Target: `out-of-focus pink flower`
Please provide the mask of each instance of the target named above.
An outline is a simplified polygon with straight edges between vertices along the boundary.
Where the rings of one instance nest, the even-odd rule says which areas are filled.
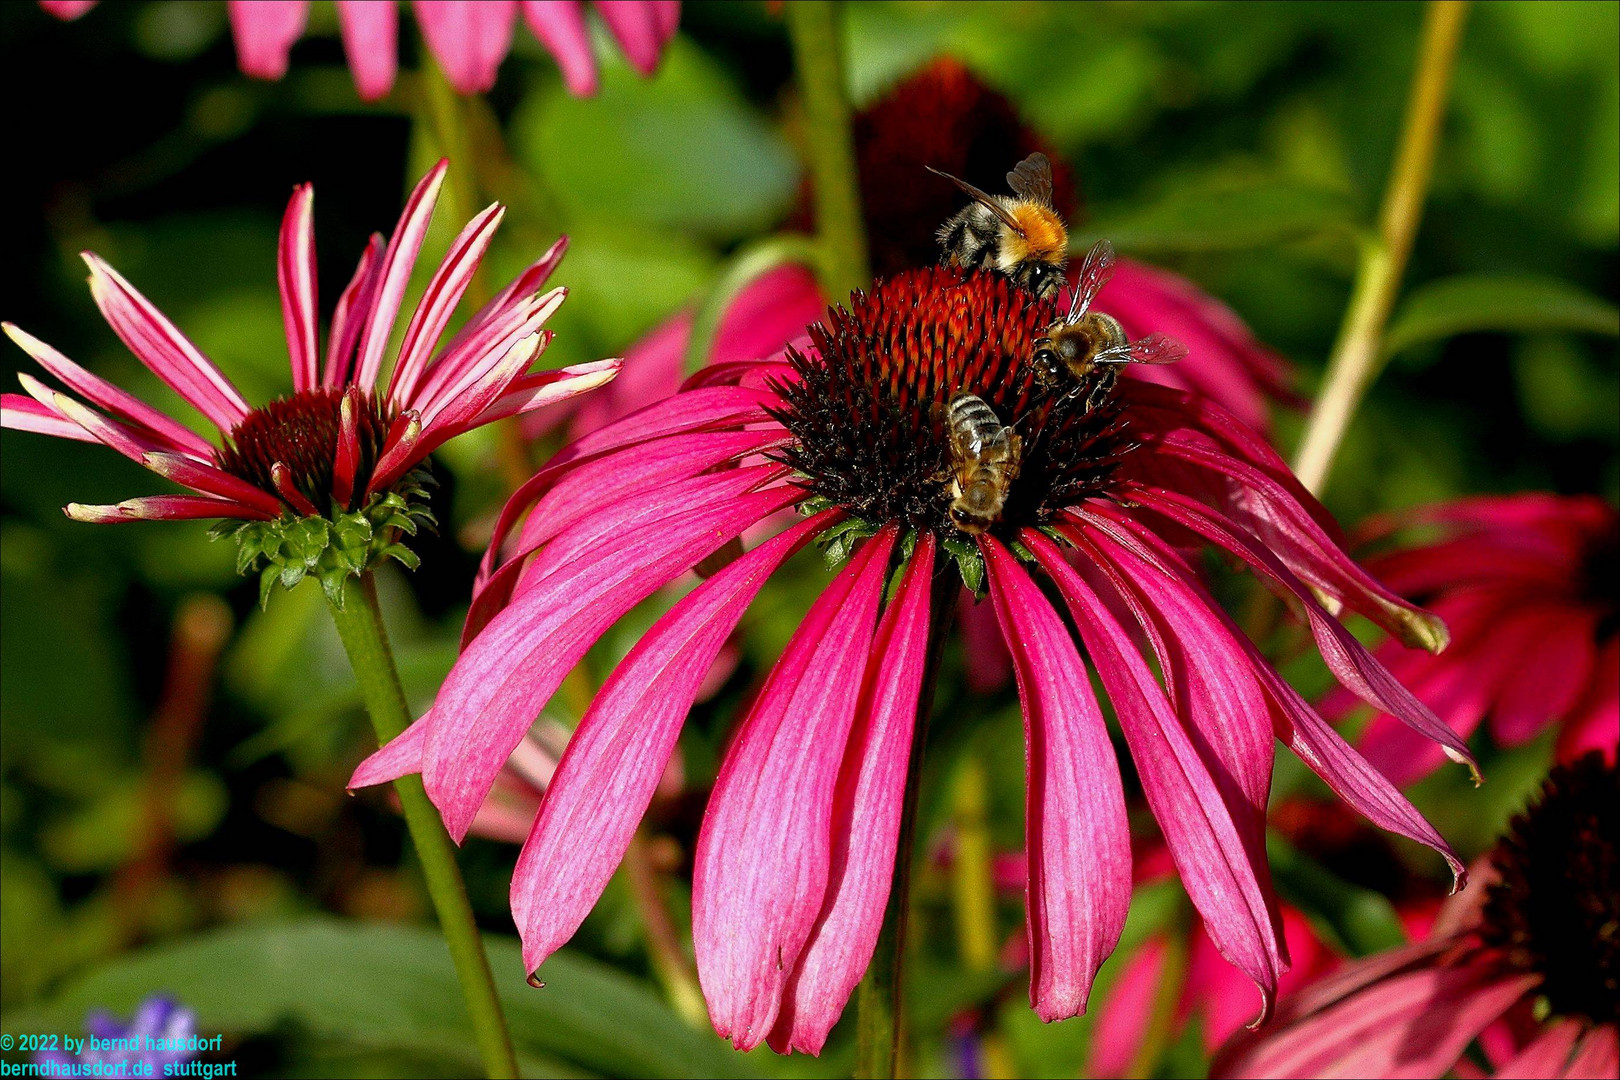
[[[499,67],[511,49],[518,16],[556,60],[568,90],[576,96],[593,96],[599,82],[583,0],[412,0],[413,9],[425,44],[455,90],[463,94],[484,93],[493,87]],[[398,71],[398,4],[392,0],[335,0],[344,48],[359,96],[365,101],[376,101],[391,92]],[[257,79],[278,80],[287,73],[292,47],[305,32],[309,0],[228,0],[229,17],[242,72]],[[644,76],[653,74],[679,23],[680,0],[602,0],[592,5],[634,69]],[[94,6],[94,0],[41,0],[41,6],[61,19],[75,19]]]
[[[447,167],[440,161],[414,189],[391,239],[374,235],[332,316],[324,357],[319,344],[312,187],[296,187],[283,221],[277,264],[294,393],[253,409],[226,376],[136,289],[98,256],[85,252],[93,298],[113,330],[143,364],[215,425],[222,437],[216,444],[88,371],[16,326],[4,323],[5,333],[71,392],[56,391],[26,373],[18,375],[29,395],[0,394],[0,422],[6,427],[106,445],[194,493],[133,498],[114,505],[65,507],[69,517],[89,522],[123,522],[159,518],[237,518],[255,520],[334,515],[361,508],[372,497],[386,492],[441,444],[479,426],[571,397],[613,379],[617,359],[555,371],[526,373],[551,337],[544,324],[566,296],[563,289],[538,292],[566,249],[562,240],[486,305],[441,349],[438,344],[501,219],[503,208],[493,204],[465,227],[434,274],[408,324],[390,375],[383,381],[383,367],[402,300]]]
[[[1130,895],[1131,860],[1119,768],[1075,638],[1037,580],[1058,590],[1120,718],[1152,811],[1211,938],[1270,1001],[1287,962],[1283,927],[1269,881],[1262,837],[1275,738],[1288,744],[1351,804],[1381,826],[1434,847],[1463,870],[1436,832],[1284,682],[1214,602],[1165,530],[1195,534],[1247,563],[1305,610],[1331,668],[1357,690],[1467,756],[1460,742],[1399,686],[1318,602],[1318,593],[1419,643],[1439,646],[1444,628],[1373,581],[1335,545],[1326,515],[1263,440],[1207,400],[1147,383],[1122,381],[1096,403],[1038,392],[1026,364],[1032,340],[1056,313],[995,274],[932,267],[887,280],[811,329],[811,349],[760,362],[709,366],[677,393],[576,440],[516,494],[499,519],[468,619],[468,643],[430,712],[356,771],[355,787],[418,771],[453,836],[463,837],[523,732],[589,646],[634,604],[788,506],[808,515],[698,584],[639,641],[603,687],[569,743],[516,868],[511,902],[532,970],[572,935],[605,887],[649,801],[705,672],[766,578],[815,537],[853,556],[814,604],[750,708],[723,762],[697,846],[693,904],[698,971],[716,1029],[739,1045],[818,1052],[872,955],[889,891],[911,739],[934,609],[955,602],[960,580],[986,581],[1020,684],[1029,741],[1028,883],[1032,1005],[1048,1021],[1083,1012],[1093,975],[1119,939]],[[964,388],[1023,426],[1024,464],[993,531],[972,537],[950,525],[944,402]]]
[[[1540,796],[1474,874],[1471,886],[1449,902],[1425,940],[1353,963],[1283,998],[1273,1024],[1257,1032],[1239,1032],[1217,1057],[1210,1075],[1230,1077],[1428,1077],[1481,1075],[1466,1053],[1476,1044],[1495,1077],[1613,1078],[1620,1063],[1617,1026],[1620,1022],[1620,927],[1620,810],[1614,766],[1593,752],[1571,766],[1555,767]]]
[[[1417,656],[1388,644],[1377,654],[1452,728],[1467,737],[1484,721],[1498,744],[1517,746],[1551,726],[1558,726],[1558,756],[1565,761],[1596,748],[1614,760],[1620,728],[1620,515],[1600,497],[1525,494],[1473,498],[1418,510],[1377,526],[1383,532],[1400,526],[1437,528],[1441,535],[1434,542],[1374,558],[1373,571],[1394,590],[1439,613],[1452,629],[1454,644],[1442,660]],[[1362,741],[1364,753],[1399,785],[1430,773],[1440,761],[1425,742],[1405,738],[1401,725],[1382,715],[1371,722]],[[1358,707],[1355,701],[1337,693],[1323,703],[1323,713],[1336,719]]]

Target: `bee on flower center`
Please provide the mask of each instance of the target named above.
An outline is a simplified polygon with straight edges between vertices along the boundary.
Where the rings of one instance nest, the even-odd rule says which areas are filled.
[[[954,176],[929,167],[929,171],[946,178],[968,195],[972,202],[944,223],[936,234],[943,251],[941,262],[969,270],[985,267],[997,269],[1039,300],[1054,296],[1062,284],[1069,236],[1063,219],[1053,207],[1052,167],[1044,154],[1037,152],[1022,160],[1006,177],[1013,196],[993,196]]]
[[[1104,395],[1112,388],[1114,372],[1109,370],[1100,381],[1089,379],[1100,366],[1130,363],[1163,364],[1177,361],[1187,355],[1186,347],[1168,336],[1156,333],[1131,342],[1118,320],[1105,313],[1091,310],[1093,300],[1112,274],[1115,261],[1114,247],[1108,240],[1100,240],[1085,255],[1066,317],[1050,324],[1034,342],[1029,362],[1036,384],[1049,391],[1061,391],[1069,397],[1090,386],[1092,396]]]
[[[986,532],[1000,517],[1012,483],[1017,476],[1022,462],[1022,439],[1011,427],[1002,425],[992,408],[978,396],[963,392],[954,396],[949,403],[946,420],[951,461],[948,491],[951,500],[948,509],[951,522],[963,532],[976,535]]]

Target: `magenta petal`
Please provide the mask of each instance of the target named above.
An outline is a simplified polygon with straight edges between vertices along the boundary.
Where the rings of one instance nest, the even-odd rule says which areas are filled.
[[[633,67],[644,76],[650,75],[657,67],[662,44],[662,35],[659,14],[653,10],[653,5],[642,0],[616,0],[616,2],[598,2],[595,8]]]
[[[1381,708],[1444,747],[1448,756],[1478,772],[1465,742],[1398,681],[1349,632],[1323,609],[1311,592],[1271,551],[1204,504],[1174,492],[1158,488],[1132,487],[1131,496],[1242,559],[1271,582],[1295,596],[1306,615],[1319,651],[1339,682],[1366,701]]]
[[[526,374],[513,381],[495,403],[470,422],[476,425],[558,404],[614,382],[622,370],[622,361],[615,357],[551,370]]]
[[[137,358],[224,432],[228,432],[250,411],[245,401],[228,379],[158,310],[113,269],[93,253],[81,254],[91,271],[90,283],[93,297],[110,326]]]
[[[1561,1020],[1552,1023],[1527,1044],[1520,1052],[1500,1064],[1495,1073],[1499,1078],[1545,1079],[1552,1080],[1564,1076],[1576,1043],[1581,1033],[1581,1023],[1573,1020]],[[1606,1073],[1591,1073],[1594,1078],[1611,1076],[1615,1070],[1611,1067]]]
[[[759,1045],[774,1027],[789,978],[824,906],[831,867],[831,828],[838,778],[866,669],[896,530],[891,525],[868,542],[812,605],[741,725],[720,769],[698,840],[693,879],[693,938],[700,981],[716,1031],[744,1051]]]
[[[601,634],[636,603],[759,520],[794,501],[796,490],[779,489],[744,496],[724,504],[672,513],[669,518],[629,532],[547,578],[544,584],[518,597],[475,638],[451,670],[436,700],[425,760],[424,782],[454,838],[462,838],[506,758],[565,676]],[[679,488],[670,491],[671,512],[684,508],[683,492]]]
[[[433,713],[431,709],[403,731],[370,755],[356,768],[347,785],[350,791],[393,781],[407,775],[421,772],[427,733],[431,725]]]
[[[447,79],[458,92],[466,95],[482,93],[494,87],[499,66],[510,48],[517,12],[517,0],[414,0],[413,7],[427,47],[443,69]]]
[[[1029,867],[1026,895],[1028,940],[1031,957],[1031,1006],[1047,1022],[1083,1014],[1097,970],[1118,944],[1128,909],[1131,885],[1130,838],[1118,765],[1100,709],[1072,637],[1042,592],[999,542],[984,536],[979,543],[985,557],[990,593],[1015,667],[1026,728],[1026,831]]]
[[[354,381],[366,389],[376,386],[386,348],[416,260],[426,233],[449,163],[442,158],[414,188],[377,267],[377,281],[367,309],[355,309],[350,317],[360,320]]]
[[[392,0],[337,0],[336,4],[345,53],[358,95],[364,101],[373,102],[385,97],[392,89],[397,73],[397,9]]]
[[[579,0],[523,0],[521,7],[527,25],[556,61],[568,92],[577,97],[594,96],[598,86],[596,66],[582,4]]]
[[[84,442],[99,442],[97,438],[78,424],[62,416],[59,412],[28,396],[9,393],[0,395],[0,427],[32,432]]]
[[[98,0],[39,0],[39,6],[48,13],[65,21],[71,21],[80,18],[95,6]]]
[[[511,908],[523,941],[525,967],[532,973],[576,931],[619,863],[667,765],[682,724],[715,657],[766,579],[788,558],[836,518],[832,512],[802,522],[741,557],[687,595],[637,642],[597,695],[568,744],[545,795],[513,874]]]
[[[1497,742],[1514,747],[1528,741],[1549,725],[1564,718],[1573,709],[1589,685],[1596,658],[1596,615],[1564,611],[1532,624],[1536,635],[1516,658],[1491,710],[1490,729]]]
[[[1162,988],[1169,943],[1162,934],[1142,943],[1113,980],[1106,997],[1096,1011],[1084,1075],[1095,1077],[1123,1076],[1142,1049],[1142,1044],[1154,1015],[1154,1008]]]
[[[278,249],[278,280],[294,390],[298,392],[316,387],[319,383],[318,306],[312,184],[303,184],[296,187],[283,218]]]
[[[1613,1023],[1592,1028],[1585,1035],[1563,1076],[1572,1080],[1606,1080],[1616,1075],[1617,1066],[1620,1066],[1620,1038]],[[1498,1074],[1506,1077],[1516,1074],[1504,1071]]]
[[[153,520],[174,520],[220,518],[238,518],[254,520],[267,520],[275,516],[233,500],[207,496],[183,495],[164,495],[133,498],[111,505],[91,505],[71,503],[63,509],[66,516],[74,520],[95,523],[116,523]]]
[[[350,384],[355,349],[374,304],[385,241],[381,234],[372,234],[353,275],[336,303],[328,334],[328,349],[322,377],[322,385],[330,390]]]
[[[1263,854],[1258,859],[1245,838],[1245,823],[1234,817],[1211,771],[1184,729],[1134,642],[1106,605],[1044,536],[1026,529],[1023,538],[1062,593],[1119,718],[1150,807],[1161,828],[1187,890],[1220,952],[1253,980],[1262,993],[1261,1018],[1269,1014],[1281,970],[1287,967],[1274,897],[1269,888]]]
[[[307,0],[230,0],[227,6],[240,70],[250,77],[271,80],[281,79],[287,71],[291,47],[303,33],[307,14]]]
[[[388,400],[404,408],[426,406],[414,399],[417,384],[438,341],[475,274],[504,215],[504,209],[497,203],[486,208],[462,229],[427,285],[407,328],[389,384]]]
[[[215,449],[212,444],[181,424],[118,387],[96,376],[50,346],[10,323],[2,323],[3,331],[33,359],[70,389],[97,407],[149,433],[153,440],[172,449],[211,459]]]
[[[831,829],[832,851],[826,902],[788,984],[770,1045],[781,1053],[790,1048],[818,1055],[875,952],[896,868],[896,857],[913,733],[926,664],[935,545],[932,533],[922,532],[899,594],[880,620],[838,782]]]

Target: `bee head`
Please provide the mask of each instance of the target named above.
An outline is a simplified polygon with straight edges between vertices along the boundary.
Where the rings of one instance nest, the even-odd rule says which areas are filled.
[[[1047,339],[1042,340],[1046,343],[1034,351],[1029,362],[1035,383],[1044,389],[1052,389],[1059,384],[1066,366],[1056,350],[1056,344]]]
[[[977,536],[987,531],[994,519],[993,515],[988,515],[974,507],[966,505],[969,497],[965,496],[950,504],[948,515],[953,525],[962,532]]]
[[[1016,283],[1032,295],[1039,299],[1054,298],[1064,281],[1063,265],[1031,257],[1018,264],[1010,275]]]

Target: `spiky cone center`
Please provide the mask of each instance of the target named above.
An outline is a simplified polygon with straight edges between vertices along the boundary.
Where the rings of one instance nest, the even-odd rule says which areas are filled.
[[[364,573],[388,558],[414,568],[418,560],[402,541],[435,523],[427,507],[429,474],[419,467],[383,491],[369,492],[370,481],[396,417],[372,395],[353,388],[304,390],[254,410],[232,429],[216,457],[220,468],[282,499],[287,510],[273,521],[225,522],[215,533],[238,542],[237,571],[260,574],[262,603],[277,584],[291,589],[307,576],[319,579],[330,598],[341,606],[347,579]],[[350,460],[339,477],[340,448],[348,430]]]
[[[1490,854],[1497,880],[1490,885],[1479,932],[1486,946],[1498,952],[1508,967],[1541,977],[1539,991],[1553,1014],[1603,1024],[1620,1023],[1620,844],[1620,798],[1616,769],[1595,752],[1570,765],[1554,768],[1533,804],[1513,820],[1509,833]]]
[[[873,530],[890,521],[915,530],[933,530],[942,542],[966,539],[949,518],[953,466],[947,422],[947,404],[962,391],[982,398],[1003,425],[1016,425],[1023,447],[1021,464],[992,532],[1010,537],[1021,527],[1045,524],[1057,510],[1106,490],[1118,463],[1131,450],[1121,407],[1113,400],[1111,371],[1094,372],[1074,394],[1039,388],[1029,361],[1034,342],[1059,315],[1054,303],[1034,299],[998,273],[933,266],[879,282],[870,293],[857,293],[809,330],[820,357],[789,353],[797,377],[776,387],[785,404],[774,413],[794,438],[780,457],[802,475],[817,503],[845,507],[854,522]]]
[[[334,500],[335,465],[343,423],[344,391],[324,388],[302,391],[255,409],[233,428],[216,458],[221,468],[281,498],[275,475],[276,465],[283,466],[294,489],[323,512]],[[359,450],[354,489],[364,491],[381,451],[394,416],[369,393],[350,393]]]

